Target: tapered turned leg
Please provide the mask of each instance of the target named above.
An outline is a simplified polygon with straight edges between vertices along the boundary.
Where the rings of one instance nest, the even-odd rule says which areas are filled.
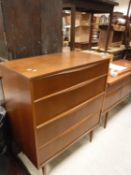
[[[89,134],[89,139],[91,143],[93,139],[93,132],[92,130]]]
[[[107,112],[104,118],[104,128],[108,127],[107,126],[107,124],[109,113]]]
[[[48,165],[45,165],[42,169],[43,175],[48,175],[49,173],[49,169]]]

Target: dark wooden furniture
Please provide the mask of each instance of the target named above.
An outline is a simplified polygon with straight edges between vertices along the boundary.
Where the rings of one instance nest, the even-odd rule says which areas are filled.
[[[131,37],[131,13],[130,15],[131,9],[131,0],[129,0],[128,8],[127,9],[126,22],[126,34],[125,39],[126,49],[128,50],[129,49],[130,51],[131,47],[130,45]]]
[[[123,28],[120,30],[119,28],[118,30],[113,28],[112,26],[111,31],[110,39],[108,45],[109,48],[114,48],[112,47],[116,48],[114,47],[120,48],[120,47],[123,43],[125,31],[124,27],[122,26]],[[104,49],[105,47],[106,42],[105,38],[107,37],[107,31],[108,27],[107,29],[108,26],[104,27],[100,29],[99,42],[99,49]]]
[[[2,85],[2,77],[0,77],[0,105],[3,105],[4,101],[3,86]]]
[[[3,84],[7,109],[15,140],[19,145],[21,149],[38,168],[45,165],[54,157],[66,149],[75,142],[82,136],[90,132],[90,138],[92,141],[92,132],[99,122],[99,116],[103,101],[104,93],[106,85],[108,68],[109,59],[94,54],[77,52],[71,52],[73,53],[58,54],[35,57],[8,62],[0,64],[1,75],[3,78]]]
[[[126,99],[131,93],[131,61],[125,60],[119,60],[114,62],[115,64],[125,66],[129,68],[127,70],[124,74],[124,72],[121,74],[115,77],[113,77],[109,76],[107,82],[107,86],[106,93],[103,105],[102,112],[102,119],[104,116],[104,127],[106,127],[109,114],[109,113],[111,110],[112,109]]]
[[[63,8],[69,10],[70,8],[71,12],[71,45],[70,43],[71,50],[74,50],[75,48],[75,21],[76,11],[91,13],[92,15],[92,20],[95,13],[109,13],[110,15],[110,23],[108,27],[108,33],[106,41],[105,49],[107,52],[110,35],[110,32],[112,20],[112,15],[114,7],[115,6],[119,4],[117,3],[112,1],[100,0],[92,0],[94,1],[86,0],[63,0]],[[92,44],[92,38],[93,28],[92,21],[91,19],[90,31],[90,35],[89,48],[91,48]]]
[[[123,47],[123,49],[116,51],[109,51],[107,52],[113,55],[113,60],[115,61],[116,60],[123,59],[125,54],[125,49]]]
[[[25,0],[1,0],[0,3],[0,57],[11,60],[12,59],[27,57],[46,54],[51,53],[62,52],[62,8],[71,9],[72,16],[71,19],[72,23],[71,34],[71,49],[74,50],[74,42],[75,36],[74,38],[75,31],[74,33],[75,21],[75,10],[81,11],[85,11],[93,14],[94,13],[108,13],[112,14],[113,7],[118,4],[112,1],[100,0],[95,0],[91,1],[87,0],[59,0],[55,1],[51,0],[46,1],[44,0],[29,0],[25,2]],[[110,34],[109,34],[107,39],[106,50],[107,50],[108,43]],[[93,28],[91,23],[90,33],[92,33]],[[90,42],[89,46],[91,47],[91,43],[92,37],[90,37]],[[110,30],[110,25],[109,28]]]
[[[8,59],[13,59],[32,56],[40,55],[49,53],[60,52],[62,49],[62,0],[52,1],[54,0],[47,0],[49,1],[41,0],[27,0],[29,1],[21,0],[1,0],[0,3],[0,57],[2,57]]]

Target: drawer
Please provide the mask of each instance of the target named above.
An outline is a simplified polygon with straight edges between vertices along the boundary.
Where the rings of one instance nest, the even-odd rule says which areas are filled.
[[[112,84],[109,84],[108,82],[108,92],[110,93],[116,91],[118,89],[123,88],[121,87],[126,86],[124,85],[130,82],[131,82],[131,80],[130,76],[127,76],[117,81]]]
[[[33,89],[34,99],[38,99],[42,97],[65,89],[80,83],[85,81],[90,80],[93,78],[95,78],[102,75],[107,74],[108,62],[102,62],[104,63],[95,64],[84,67],[78,68],[73,69],[61,72],[62,73],[57,73],[49,76],[37,79],[36,79],[32,81],[33,85]]]
[[[49,144],[45,146],[40,148],[38,151],[38,156],[39,164],[43,164],[44,163],[51,158],[67,148],[80,137],[89,131],[89,130],[97,125],[99,121],[99,114],[98,114],[91,116],[84,120],[80,123],[71,129],[64,133],[64,134],[57,138]]]
[[[103,107],[103,111],[102,109],[103,112],[113,107],[113,105],[114,105],[118,102],[120,102],[118,101],[122,98],[121,97],[122,88],[118,89],[116,89],[118,90],[111,93],[108,93],[108,90],[106,96],[105,97]]]
[[[106,82],[106,77],[102,77],[90,83],[80,87],[61,93],[46,99],[44,99],[34,103],[36,120],[36,124],[38,125],[51,119],[56,117],[56,116],[69,110],[72,108],[77,106],[93,97],[94,97],[103,92],[105,88]]]
[[[102,105],[103,99],[103,94],[92,101],[90,101],[78,108],[65,115],[64,115],[57,119],[53,121],[48,124],[45,125],[40,128],[37,129],[38,147],[39,145],[39,147],[44,145],[58,137],[68,130],[74,126],[78,123],[79,123],[83,120],[91,116],[90,115],[90,114],[95,113],[100,113],[100,110]]]
[[[107,89],[107,93],[112,93],[118,90],[123,87],[124,81],[126,80],[122,79],[112,84],[109,84]]]
[[[122,93],[121,98],[123,98],[129,95],[130,95],[131,91],[131,82],[128,82],[128,83],[124,85],[122,89]]]
[[[131,82],[131,76],[127,76],[123,81],[123,85],[127,84]]]

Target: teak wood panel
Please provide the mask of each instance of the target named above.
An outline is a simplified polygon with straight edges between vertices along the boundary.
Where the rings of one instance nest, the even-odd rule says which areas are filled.
[[[122,87],[124,83],[124,79],[119,79],[121,80],[114,82],[116,83],[110,84],[106,83],[108,84],[107,90],[107,93],[111,93],[118,90],[118,89],[122,88]]]
[[[58,94],[49,98],[45,99],[39,101],[34,103],[34,106],[36,118],[36,124],[39,125],[49,120],[66,111],[86,101],[94,96],[96,96],[101,93],[105,90],[106,80],[106,76],[103,77],[98,79],[94,81],[83,86],[68,90],[66,92]],[[97,83],[97,87],[96,85]]]
[[[54,93],[58,91],[60,91],[75,85],[82,82],[86,81],[104,74],[106,74],[107,66],[108,68],[108,64],[107,62],[105,63],[94,64],[89,66],[88,66],[65,71],[60,73],[54,74],[53,75],[42,78],[36,79],[32,81],[33,87],[34,99],[38,99],[42,97],[42,96],[46,96],[50,94]]]
[[[99,113],[94,115],[89,117],[89,116],[85,119],[83,120],[78,124],[69,130],[49,144],[44,147],[40,148],[39,151],[39,163],[42,164],[47,161],[52,157],[54,156],[67,147],[73,143],[73,142],[84,134],[88,132],[88,130],[89,130],[97,125],[99,120]]]
[[[131,74],[129,75],[124,79],[123,80],[123,85],[127,84],[131,82]]]
[[[32,103],[30,86],[30,82],[26,78],[7,68],[1,66],[0,69],[1,69],[2,81],[4,90],[5,102],[6,107],[8,115],[8,119],[11,125],[11,130],[13,137],[20,148],[25,154],[27,154],[34,164],[37,165],[36,143],[35,136],[34,123],[33,118]]]
[[[106,94],[105,97],[102,111],[104,112],[108,111],[114,107],[112,106],[116,106],[116,104],[120,103],[122,99],[123,100],[126,97],[131,93],[131,78],[130,74],[126,74],[128,75],[123,77],[117,78],[119,79],[115,81],[117,82],[114,81],[113,83],[109,83],[108,81],[108,86],[106,90]]]
[[[80,106],[76,108],[73,111],[73,109],[65,114],[62,115],[58,118],[53,120],[42,126],[38,128],[37,127],[38,143],[39,147],[44,146],[42,145],[46,144],[51,141],[55,138],[61,135],[61,133],[65,133],[64,132],[72,127],[86,118],[88,118],[92,112],[92,111],[95,113],[100,112],[100,108],[102,107],[103,95],[101,95],[97,97],[90,101],[88,101]]]
[[[121,88],[118,89],[111,93],[107,93],[105,97],[105,99],[103,105],[103,109],[102,110],[103,112],[109,109],[110,108],[121,99]]]
[[[121,96],[122,98],[130,94],[131,92],[131,75],[127,81],[127,83],[123,86]]]

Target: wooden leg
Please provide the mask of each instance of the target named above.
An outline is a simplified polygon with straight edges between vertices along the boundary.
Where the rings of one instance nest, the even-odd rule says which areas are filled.
[[[48,175],[49,173],[49,169],[48,165],[45,165],[42,169],[43,175]]]
[[[91,143],[93,139],[93,132],[92,130],[89,134],[89,139]]]
[[[107,126],[107,124],[109,113],[107,112],[104,118],[104,128],[108,127]]]

